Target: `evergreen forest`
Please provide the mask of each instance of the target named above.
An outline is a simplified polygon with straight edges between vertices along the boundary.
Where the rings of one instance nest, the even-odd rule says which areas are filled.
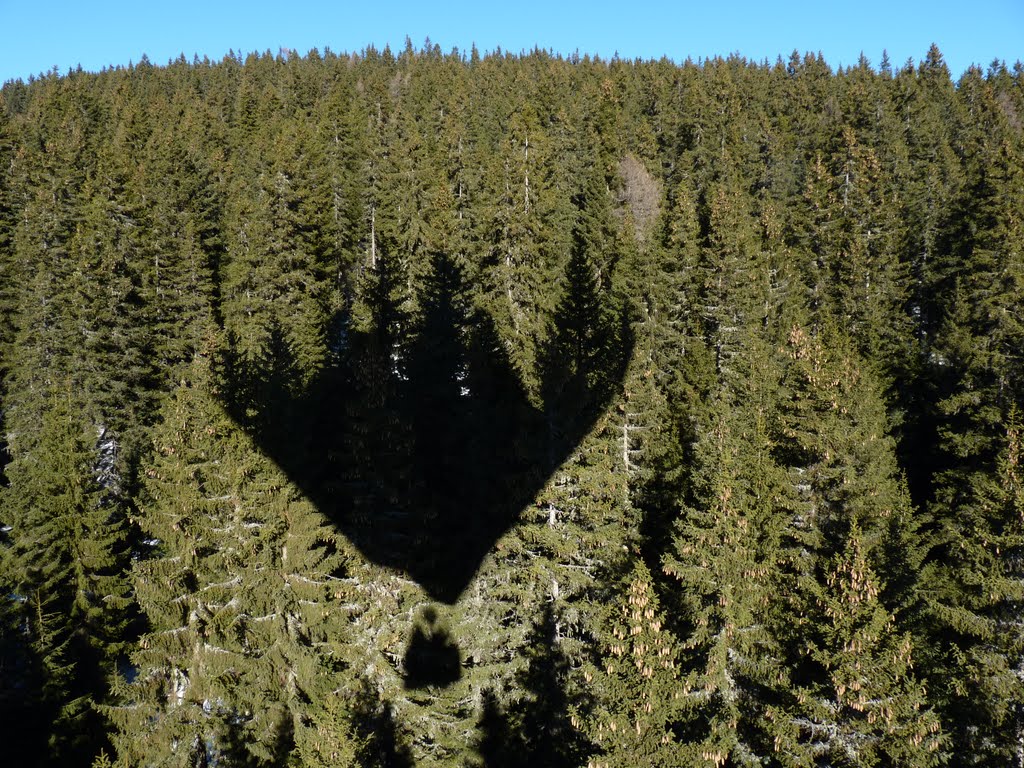
[[[920,61],[832,67],[818,53],[754,63],[738,56],[681,62],[441,49],[427,41],[420,49],[261,54],[46,74],[0,88],[0,731],[5,765],[33,767],[318,768],[324,767],[593,768],[1024,768],[1024,101],[1024,65],[997,62],[953,76],[934,45]]]

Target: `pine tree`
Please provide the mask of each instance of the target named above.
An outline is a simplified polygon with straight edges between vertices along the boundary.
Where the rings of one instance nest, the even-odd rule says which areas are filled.
[[[70,391],[51,397],[34,450],[17,456],[8,469],[11,485],[5,492],[13,551],[18,567],[18,578],[12,586],[19,598],[22,625],[38,666],[37,689],[27,703],[35,707],[49,740],[49,750],[54,759],[86,765],[104,744],[103,728],[93,707],[107,702],[114,668],[130,639],[131,597],[123,574],[128,553],[124,511],[98,481],[98,457],[74,411]]]
[[[142,522],[152,553],[135,565],[136,594],[150,626],[133,656],[133,680],[124,688],[125,704],[105,710],[117,726],[118,764],[192,765],[212,760],[262,765],[278,764],[311,725],[306,707],[326,692],[329,676],[346,666],[338,605],[344,591],[337,580],[342,556],[335,534],[253,446],[217,403],[209,358],[200,355],[163,410],[163,421],[154,434],[156,453],[147,470]]]
[[[553,315],[550,345],[544,362],[547,396],[553,402],[569,404],[577,415],[599,401],[613,383],[616,365],[615,355],[617,345],[615,316],[610,299],[602,287],[586,236],[580,229],[574,233],[573,245],[565,270],[563,292]]]
[[[778,449],[789,464],[796,504],[782,534],[785,564],[780,587],[788,602],[777,632],[788,649],[788,664],[793,674],[795,699],[788,714],[775,715],[792,729],[783,731],[776,749],[794,756],[795,765],[831,760],[865,764],[933,765],[941,759],[940,724],[912,667],[916,641],[908,630],[920,628],[921,599],[918,581],[927,546],[920,541],[920,526],[896,466],[894,441],[888,436],[888,422],[879,381],[860,365],[844,337],[826,326],[816,337],[795,323],[786,346],[791,360],[786,383],[788,397]]]
[[[326,365],[328,352],[326,334],[331,304],[331,270],[337,268],[336,239],[330,237],[330,202],[322,197],[330,192],[323,180],[324,162],[304,123],[268,126],[267,150],[270,155],[254,168],[252,178],[242,175],[237,178],[232,210],[227,214],[227,249],[221,287],[224,326],[234,338],[239,358],[255,363],[268,354],[273,324],[278,323],[285,343],[295,361],[299,388],[309,387]]]
[[[694,503],[683,508],[671,547],[664,557],[663,569],[674,580],[676,607],[670,615],[680,639],[679,661],[682,717],[679,733],[683,757],[693,764],[718,766],[723,764],[754,765],[769,758],[779,728],[770,713],[788,684],[781,649],[771,630],[772,589],[776,555],[770,547],[778,491],[773,492],[770,468],[756,453],[765,449],[764,437],[739,409],[718,403],[711,426],[696,448],[693,487]]]
[[[795,688],[796,710],[775,745],[793,765],[827,764],[929,766],[941,764],[939,718],[926,705],[925,689],[912,673],[912,637],[895,629],[893,617],[882,605],[880,583],[868,562],[867,547],[857,522],[851,524],[845,548],[838,553],[823,583],[804,584],[808,594],[814,596],[813,636],[805,638],[810,663],[820,671],[810,678],[803,669]]]
[[[642,562],[638,562],[629,574],[615,610],[608,619],[611,624],[610,635],[602,643],[600,660],[584,672],[585,679],[599,692],[595,712],[576,715],[600,751],[588,761],[588,766],[677,766],[683,758],[683,752],[675,737],[675,729],[681,716],[683,685],[679,678],[677,641],[664,625],[665,618],[661,610],[650,573]]]

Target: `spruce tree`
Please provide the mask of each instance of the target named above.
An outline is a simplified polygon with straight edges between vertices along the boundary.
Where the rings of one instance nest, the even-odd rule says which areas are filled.
[[[701,437],[695,453],[692,505],[684,506],[663,564],[664,572],[673,579],[673,594],[679,605],[669,614],[680,637],[681,726],[678,732],[684,759],[697,765],[755,765],[769,759],[780,726],[773,721],[772,708],[788,685],[780,644],[772,632],[771,598],[776,554],[761,547],[776,514],[777,492],[764,495],[767,465],[756,454],[765,450],[764,438],[746,410],[718,403],[709,431]]]
[[[100,425],[115,454],[115,469],[118,485],[130,487],[143,443],[143,431],[151,422],[155,408],[151,308],[146,301],[144,283],[154,255],[149,248],[150,223],[140,179],[132,171],[138,147],[133,146],[133,133],[143,129],[127,117],[98,159],[97,172],[83,184],[80,222],[69,245],[74,267],[64,287],[72,297],[64,309],[64,320],[78,332],[71,336],[72,349],[69,370],[86,395],[85,405]]]
[[[56,760],[86,765],[105,743],[103,727],[93,707],[107,702],[115,666],[130,641],[131,597],[124,575],[128,553],[125,515],[114,497],[100,485],[97,452],[84,427],[76,417],[70,391],[52,395],[33,450],[16,456],[7,471],[12,485],[5,490],[5,518],[9,521],[12,551],[18,575],[13,586],[20,602],[20,619],[38,669],[33,692],[26,703],[35,710],[49,739],[50,755]]]
[[[910,319],[904,312],[909,282],[905,265],[898,259],[899,227],[897,215],[899,200],[889,195],[879,160],[871,148],[860,145],[852,128],[844,127],[825,159],[819,155],[808,170],[807,197],[814,216],[805,246],[810,252],[810,286],[815,307],[831,314],[850,331],[863,357],[885,374],[887,387],[892,387],[912,362]]]
[[[250,173],[236,178],[231,210],[227,211],[227,248],[221,286],[221,308],[225,329],[232,335],[240,359],[255,363],[269,353],[273,325],[277,323],[289,352],[295,359],[299,390],[309,386],[326,366],[328,351],[326,335],[331,304],[331,271],[337,265],[336,238],[330,237],[330,203],[323,197],[330,192],[322,177],[325,162],[305,122],[293,124],[270,123],[264,145],[268,153]]]
[[[556,614],[557,609],[549,605],[543,607],[542,612],[529,634],[524,652],[526,664],[516,676],[507,707],[503,707],[493,691],[486,692],[478,725],[481,734],[477,747],[480,763],[472,762],[486,768],[509,768],[539,764],[550,765],[579,765],[593,749],[579,729],[583,724],[575,710],[581,697],[570,678],[572,669],[563,645],[561,634],[564,618]]]
[[[809,664],[799,671],[793,693],[796,704],[775,745],[785,764],[802,765],[826,764],[928,766],[941,764],[940,724],[935,712],[927,707],[925,689],[913,673],[913,640],[894,627],[894,618],[882,604],[880,583],[868,561],[866,542],[856,521],[850,525],[845,548],[838,553],[823,580],[803,585],[806,594],[813,595],[811,633],[804,638]],[[808,670],[807,666],[816,667],[817,675]]]
[[[959,259],[951,266],[948,310],[934,346],[935,426],[938,438],[933,483],[933,507],[938,529],[935,566],[929,571],[932,645],[937,649],[933,687],[954,743],[966,744],[964,764],[994,765],[1006,761],[1008,746],[998,732],[1014,697],[1006,649],[992,645],[991,614],[1004,599],[1005,591],[979,587],[1003,568],[993,567],[989,547],[1006,523],[990,517],[992,506],[983,487],[1001,476],[1000,464],[1014,413],[1021,403],[1020,324],[1016,316],[1021,278],[1022,228],[1016,210],[1024,188],[1019,164],[1020,142],[978,70],[965,74],[959,93],[974,120],[965,121],[963,140],[972,146],[965,158],[965,196],[953,242]]]
[[[1020,563],[1021,537],[1020,493],[1018,481],[1019,421],[1013,409],[1006,422],[1002,446],[992,473],[975,472],[968,477],[954,518],[946,519],[937,550],[942,556],[923,573],[928,595],[928,635],[931,670],[928,680],[953,746],[953,755],[960,765],[1007,765],[1020,760],[1021,706],[1020,702],[1021,634],[1020,626],[1022,582]]]
[[[999,765],[1020,763],[1020,519],[1016,473],[1021,392],[1022,65],[973,67],[955,82],[937,47],[900,67],[861,59],[834,72],[821,55],[796,53],[765,65],[734,55],[680,64],[534,52],[460,52],[409,42],[401,49],[260,53],[44,75],[0,88],[0,486],[0,691],[15,762],[59,764],[99,706],[116,724],[119,762],[430,764],[612,761],[663,746],[680,763]],[[677,700],[655,706],[670,681],[628,665],[601,669],[633,626],[616,601],[621,574],[641,559],[657,574],[630,572],[676,641]],[[131,562],[149,630],[133,643],[117,572]],[[607,754],[589,754],[594,728],[621,716],[642,728],[601,732]],[[115,697],[104,681],[127,646],[135,653]],[[91,573],[78,604],[65,587],[71,573]],[[61,752],[44,744],[62,707]],[[651,701],[650,714],[627,702],[630,689]],[[230,352],[209,368],[220,331]],[[578,742],[564,726],[569,712],[584,726]],[[134,742],[153,732],[152,756]]]
[[[312,724],[306,708],[329,690],[328,677],[346,666],[339,625],[345,617],[337,606],[344,593],[339,581],[341,551],[334,535],[320,517],[256,450],[216,400],[216,385],[208,356],[200,354],[162,411],[163,421],[154,433],[155,455],[147,469],[141,524],[152,552],[135,565],[135,590],[150,627],[133,655],[133,676],[123,690],[125,703],[105,710],[117,726],[118,764],[194,765],[213,760],[262,765],[278,765]]]
[[[0,349],[5,350],[12,340],[13,330],[13,317],[16,307],[16,286],[20,275],[14,256],[14,239],[17,223],[17,212],[20,207],[15,184],[17,167],[13,159],[17,145],[7,114],[7,101],[0,91],[0,282],[4,287],[0,293]]]
[[[826,326],[817,336],[795,323],[786,346],[791,360],[786,381],[788,402],[784,412],[778,452],[790,466],[794,495],[793,513],[782,532],[784,566],[780,583],[786,609],[777,632],[787,648],[795,688],[790,713],[776,715],[792,729],[783,733],[778,749],[794,755],[795,764],[834,760],[862,764],[934,765],[941,759],[940,723],[913,668],[916,640],[910,630],[920,630],[921,600],[919,578],[927,547],[920,537],[921,526],[898,471],[880,384],[858,361],[843,335]]]
[[[217,134],[209,113],[180,95],[167,107],[162,120],[157,123],[145,148],[142,184],[150,202],[146,220],[146,255],[150,263],[143,273],[142,293],[148,306],[152,353],[158,367],[157,375],[163,390],[168,390],[177,383],[203,341],[203,335],[217,312],[218,286],[215,280],[217,269],[223,257],[224,239],[221,219],[223,203],[215,176],[216,163],[208,156],[217,149],[203,144]]]
[[[574,233],[572,249],[565,268],[563,293],[554,311],[549,347],[544,361],[547,396],[551,402],[565,404],[578,414],[599,401],[612,384],[617,362],[615,358],[617,347],[615,314],[609,295],[602,288],[599,275],[585,233],[578,228]]]
[[[607,620],[610,626],[600,648],[600,658],[584,672],[584,677],[598,693],[595,711],[576,715],[577,720],[593,740],[599,752],[587,764],[594,767],[643,765],[650,766],[679,765],[684,753],[674,734],[682,716],[684,685],[680,679],[677,656],[680,651],[677,641],[665,625],[665,617],[660,607],[651,575],[642,562],[637,562],[625,581],[621,594]]]

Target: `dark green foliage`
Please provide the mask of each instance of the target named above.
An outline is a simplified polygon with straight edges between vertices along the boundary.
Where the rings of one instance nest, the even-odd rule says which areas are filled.
[[[401,51],[263,53],[45,76],[0,89],[0,714],[11,758],[24,765],[408,765],[1021,766],[1022,712],[1020,414],[1024,408],[1024,68],[997,62],[954,80],[934,45],[920,64],[858,63],[834,72],[820,55],[794,53],[769,65],[720,56],[697,64],[452,51],[408,42]]]
[[[764,484],[779,482],[779,474],[766,456],[766,435],[748,408],[730,411],[720,404],[707,431],[696,448],[693,484],[694,505],[684,509],[662,568],[674,581],[672,592],[678,601],[676,632],[681,636],[679,701],[684,713],[679,737],[684,755],[693,763],[751,765],[768,758],[781,728],[771,713],[789,685],[781,645],[772,630],[773,584],[776,553],[769,547],[781,490]]]
[[[824,579],[806,588],[814,601],[810,608],[814,628],[806,634],[806,660],[798,674],[793,711],[776,745],[799,765],[829,764],[931,766],[940,763],[940,723],[934,712],[926,709],[925,688],[913,677],[912,638],[895,630],[893,616],[881,605],[879,581],[867,561],[862,533],[857,523],[852,523],[845,547],[832,560]]]
[[[462,402],[472,393],[467,356],[471,306],[462,268],[456,258],[446,253],[433,255],[417,302],[419,309],[413,325],[413,334],[408,346],[405,370],[408,380],[409,411],[416,437],[417,464],[423,468],[423,476],[417,480],[424,484],[428,505],[430,497],[453,486],[465,487],[453,473],[466,465],[470,444],[463,429],[450,426],[466,417],[468,402]],[[469,500],[455,496],[446,502],[461,506]]]
[[[14,238],[17,222],[18,202],[15,196],[14,172],[16,167],[14,161],[15,142],[10,127],[6,107],[6,101],[0,92],[0,282],[4,287],[0,293],[0,344],[5,351],[12,340],[13,326],[13,317],[16,307],[17,293],[15,289],[17,272],[14,257]]]
[[[357,680],[352,690],[335,690],[326,694],[311,714],[312,727],[306,729],[294,756],[304,766],[311,768],[342,768],[349,766],[364,768],[412,768],[414,761],[409,748],[396,731],[393,708],[388,702],[380,700],[379,694],[366,679]]]
[[[328,349],[325,334],[331,306],[331,273],[338,269],[335,241],[330,235],[328,184],[320,177],[326,164],[304,121],[294,121],[276,128],[273,123],[263,128],[269,135],[261,140],[266,154],[250,174],[239,175],[231,199],[233,206],[226,212],[227,246],[221,281],[221,312],[225,327],[232,335],[241,359],[255,365],[270,352],[275,327],[296,363],[297,386],[306,386],[325,368]]]
[[[8,594],[18,605],[11,618],[29,646],[22,653],[11,647],[4,683],[21,691],[25,713],[10,712],[11,717],[33,716],[22,724],[28,736],[38,731],[48,739],[48,752],[63,763],[87,765],[106,741],[95,707],[108,701],[115,667],[130,642],[131,597],[124,571],[128,560],[125,512],[101,484],[100,458],[82,424],[73,415],[71,394],[67,391],[51,397],[34,450],[18,456],[8,469],[11,485],[4,490],[4,518],[9,521],[10,546],[4,554]]]
[[[840,334],[826,329],[817,339],[795,324],[788,343],[793,378],[787,383],[792,400],[784,419],[783,436],[796,498],[794,512],[782,536],[786,553],[782,579],[789,608],[778,631],[788,648],[795,694],[779,744],[797,757],[795,764],[814,764],[814,760],[869,764],[934,765],[940,760],[940,721],[928,706],[924,687],[913,671],[916,652],[911,634],[899,626],[918,609],[917,581],[924,549],[905,488],[896,472],[894,445],[888,436],[880,384],[860,368]],[[885,571],[889,583],[882,583],[877,572]]]
[[[554,406],[567,402],[573,403],[575,408],[588,408],[613,386],[616,369],[620,363],[615,358],[618,347],[616,335],[617,327],[615,314],[609,294],[603,287],[591,245],[581,226],[574,231],[570,254],[565,270],[562,294],[555,308],[550,335],[551,339],[546,353],[545,368],[546,400]]]

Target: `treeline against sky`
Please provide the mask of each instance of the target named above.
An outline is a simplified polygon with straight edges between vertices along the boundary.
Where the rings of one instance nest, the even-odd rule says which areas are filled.
[[[1024,766],[1024,473],[1021,462],[1024,388],[1024,67],[971,69],[954,82],[936,47],[919,63],[833,69],[813,54],[761,65],[735,57],[683,63],[413,50],[230,57],[7,82],[0,92],[0,596],[0,730],[8,757],[25,766],[901,766]]]

